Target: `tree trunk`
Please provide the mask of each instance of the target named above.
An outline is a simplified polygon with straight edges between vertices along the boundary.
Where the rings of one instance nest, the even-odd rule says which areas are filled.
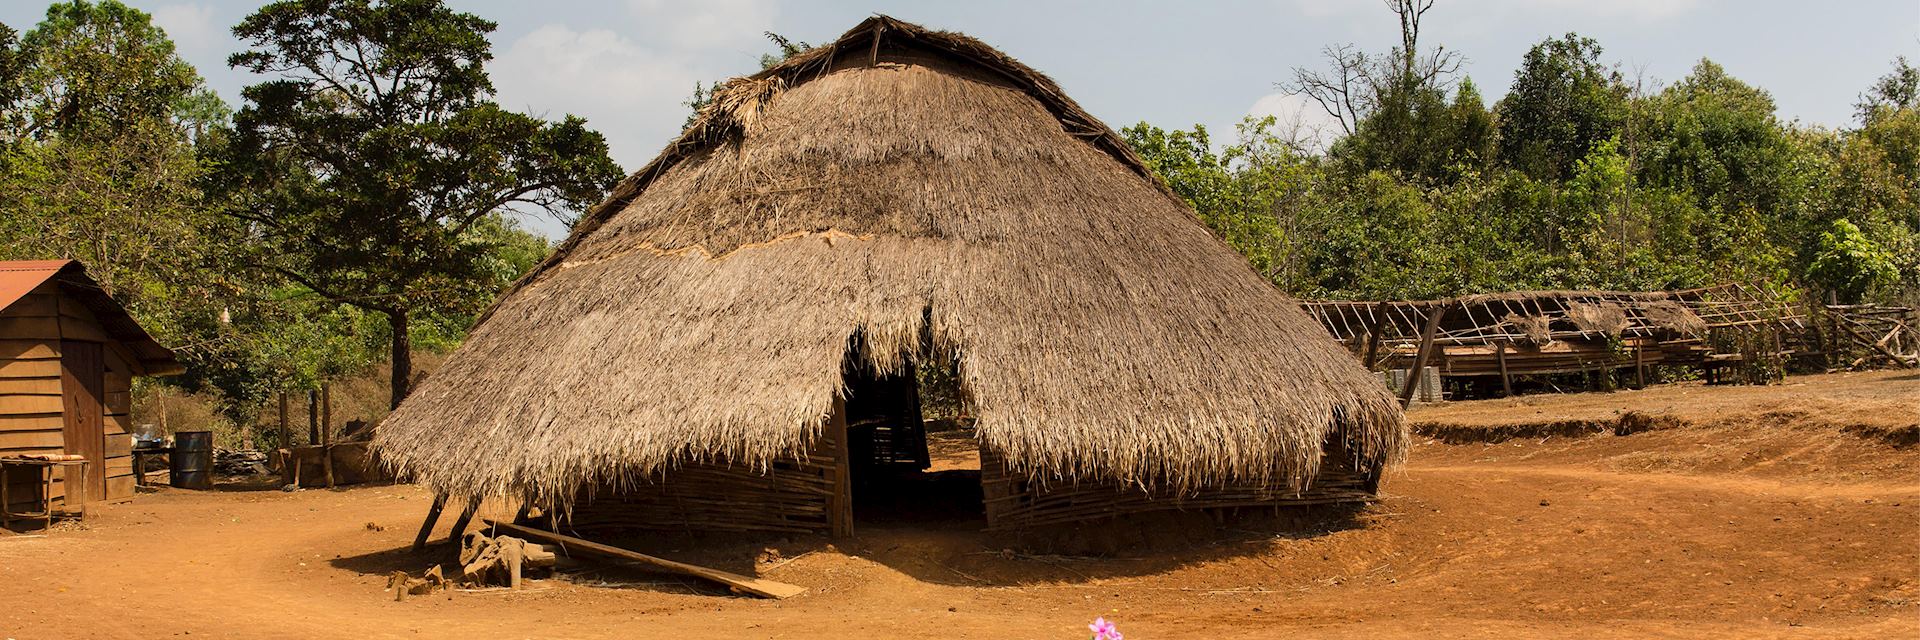
[[[408,311],[404,309],[387,312],[392,335],[391,342],[391,394],[390,409],[397,408],[410,391],[411,373],[411,355]]]

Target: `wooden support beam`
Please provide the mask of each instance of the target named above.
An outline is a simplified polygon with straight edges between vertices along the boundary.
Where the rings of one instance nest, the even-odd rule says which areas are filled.
[[[415,553],[424,549],[428,538],[444,507],[447,497],[443,492],[435,496],[424,522],[416,536],[412,549]]]
[[[518,537],[558,545],[559,551],[570,556],[576,552],[584,552],[638,564],[650,569],[705,579],[727,586],[735,592],[776,599],[783,599],[804,593],[806,589],[802,587],[669,560],[561,534],[488,519],[482,519],[487,526]]]
[[[1435,304],[1423,329],[1413,365],[1408,374],[1406,382],[1403,386],[1400,399],[1403,409],[1411,405],[1412,398],[1420,384],[1420,374],[1431,356],[1434,335],[1441,321],[1453,303],[1449,300]]]
[[[463,510],[456,520],[450,532],[449,539],[457,545],[463,536],[468,525],[476,513],[481,504],[482,500],[480,496],[471,496]]]
[[[833,492],[828,498],[827,505],[830,534],[837,539],[853,536],[853,506],[851,470],[852,463],[846,416],[845,399],[836,397],[832,405],[832,412],[826,423],[825,434],[832,442],[835,464],[830,472]]]
[[[1636,374],[1636,382],[1637,388],[1645,388],[1647,384],[1646,375],[1645,356],[1644,358],[1645,347],[1645,343],[1636,343],[1634,349],[1634,355]]]
[[[1374,370],[1377,363],[1377,356],[1387,319],[1385,317],[1388,302],[1382,302],[1377,305],[1381,311],[1371,324],[1363,361],[1363,365],[1370,371]]]
[[[1511,384],[1511,379],[1507,363],[1507,355],[1508,343],[1503,341],[1496,344],[1496,357],[1503,394],[1509,397],[1513,396],[1513,390]]]

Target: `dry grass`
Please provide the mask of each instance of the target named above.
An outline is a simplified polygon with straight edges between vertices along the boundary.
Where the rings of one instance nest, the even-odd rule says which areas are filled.
[[[982,442],[1028,473],[1192,488],[1236,479],[1303,487],[1318,471],[1323,442],[1340,438],[1369,467],[1400,459],[1408,443],[1398,404],[1318,326],[1192,217],[1112,134],[1038,73],[969,38],[875,17],[834,43],[722,88],[695,126],[585,218],[557,254],[498,303],[462,347],[382,425],[377,445],[399,472],[455,494],[526,495],[564,504],[583,483],[628,482],[683,462],[720,460],[756,465],[804,451],[844,388],[841,372],[851,344],[880,371],[895,371],[924,351],[956,355]]]

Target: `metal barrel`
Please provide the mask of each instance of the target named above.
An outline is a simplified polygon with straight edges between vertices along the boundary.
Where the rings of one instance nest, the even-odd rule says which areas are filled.
[[[170,456],[170,483],[173,487],[204,490],[213,488],[212,470],[213,452],[213,437],[210,431],[176,432],[173,450]]]

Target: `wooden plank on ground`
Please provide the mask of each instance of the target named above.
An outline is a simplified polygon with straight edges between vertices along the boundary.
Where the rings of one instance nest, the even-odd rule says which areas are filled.
[[[769,598],[782,599],[798,595],[806,590],[802,587],[669,560],[565,535],[488,519],[482,519],[488,526],[524,538],[560,545],[560,549],[570,555],[575,550],[633,562],[666,572],[697,577],[726,585],[736,591]]]

